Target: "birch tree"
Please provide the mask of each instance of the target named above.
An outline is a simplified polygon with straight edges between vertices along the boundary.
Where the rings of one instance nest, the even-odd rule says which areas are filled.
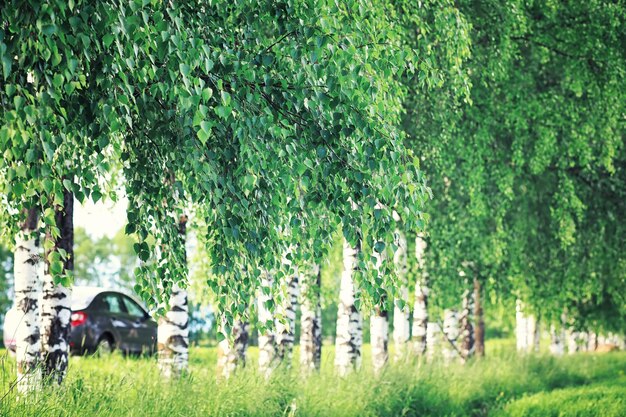
[[[16,344],[17,386],[18,392],[24,396],[31,392],[38,389],[41,383],[40,350],[39,296],[41,289],[41,284],[38,271],[40,260],[38,213],[36,209],[29,209],[24,211],[25,217],[15,240],[14,267],[15,305],[21,322],[17,329],[15,336]]]
[[[360,240],[354,247],[349,244],[347,240],[344,240],[343,249],[343,269],[341,280],[338,309],[337,318],[337,325],[335,347],[335,366],[338,373],[341,377],[347,375],[350,371],[359,369],[362,361],[361,355],[362,341],[362,316],[355,303],[357,295],[354,280],[354,275],[359,269],[357,261],[357,257],[361,249],[360,244]]]
[[[159,368],[162,374],[166,378],[177,378],[187,372],[189,359],[189,331],[188,327],[189,323],[188,296],[186,289],[180,287],[178,283],[174,283],[172,287],[165,314],[159,319],[157,337],[158,363]],[[178,223],[178,243],[184,247],[186,239],[187,217],[182,215]]]
[[[460,343],[459,349],[462,362],[465,362],[474,355],[475,349],[475,328],[472,322],[473,321],[475,309],[474,304],[474,293],[473,288],[467,288],[464,293],[462,302],[462,306],[460,316]],[[470,286],[466,280],[465,287]]]
[[[397,231],[397,248],[394,254],[394,262],[400,282],[400,298],[395,300],[394,304],[393,325],[393,335],[395,351],[394,360],[398,361],[407,357],[408,351],[407,347],[410,339],[410,308],[408,302],[408,288],[407,265],[407,241],[404,233]]]
[[[258,316],[258,321],[261,327],[258,337],[258,343],[259,351],[258,364],[259,370],[266,378],[270,376],[274,366],[276,354],[275,333],[272,313],[271,308],[274,302],[271,294],[273,281],[272,277],[266,273],[262,279],[257,300]]]
[[[447,364],[451,363],[453,360],[461,358],[459,353],[458,342],[458,338],[460,334],[459,327],[458,312],[453,309],[446,309],[444,312],[443,324],[442,328],[443,340],[442,353],[444,362]]]
[[[276,359],[287,368],[291,367],[295,337],[296,317],[296,311],[298,304],[298,283],[299,277],[297,273],[289,274],[284,281],[286,288],[282,289],[283,296],[277,310],[278,317],[275,320],[276,338],[275,336],[276,350]]]
[[[301,321],[300,344],[300,364],[302,371],[305,375],[320,369],[322,352],[322,320],[321,297],[321,271],[319,265],[315,264],[310,274],[303,275],[301,290]]]
[[[230,378],[238,369],[245,367],[247,358],[247,352],[249,336],[249,323],[240,320],[236,320],[229,336],[220,341],[218,345],[218,349],[217,372],[218,376],[226,379]]]
[[[45,271],[43,282],[43,293],[41,309],[41,326],[42,358],[44,378],[60,385],[67,373],[70,346],[69,342],[70,330],[71,302],[71,287],[66,283],[71,282],[74,268],[74,236],[73,213],[74,197],[73,192],[64,191],[63,206],[53,208],[56,227],[48,227],[44,243],[45,253]],[[53,273],[57,276],[61,275],[67,278],[64,285],[55,281]],[[63,271],[51,271],[54,266],[59,265],[58,261],[62,261]]]
[[[168,318],[184,341],[183,311],[186,265],[183,246],[175,245],[166,251],[160,248],[176,240],[176,225],[162,203],[171,201],[172,187],[204,217],[207,250],[213,270],[208,283],[230,327],[260,283],[260,271],[281,268],[275,255],[286,247],[279,228],[305,207],[316,204],[333,214],[335,224],[353,244],[356,232],[363,233],[360,244],[366,254],[377,244],[390,253],[397,225],[392,211],[401,213],[405,229],[420,231],[425,224],[422,208],[429,191],[419,166],[419,157],[406,148],[400,125],[405,89],[399,78],[415,74],[430,79],[433,74],[417,65],[416,55],[401,41],[404,28],[386,10],[390,3],[380,0],[372,4],[356,0],[345,3],[321,4],[313,10],[303,3],[294,3],[281,19],[275,19],[276,7],[265,2],[231,3],[218,7],[202,4],[152,2],[115,4],[100,2],[51,3],[41,7],[19,1],[0,11],[3,24],[0,48],[4,86],[0,93],[2,108],[0,147],[3,153],[0,181],[9,208],[16,211],[38,199],[42,206],[62,204],[63,190],[72,191],[79,201],[114,197],[106,183],[117,165],[122,167],[126,192],[129,199],[127,232],[138,240],[134,248],[141,261],[135,289],[152,309],[161,306],[182,319]],[[395,283],[386,275],[381,284],[368,266],[355,280],[366,306]],[[296,228],[290,243],[303,242],[306,231]],[[2,213],[4,225],[17,224],[15,215]],[[163,172],[177,180],[163,187]],[[320,223],[308,218],[306,230],[314,229]],[[245,278],[242,265],[249,265],[253,273]],[[83,40],[77,44],[68,32]],[[49,271],[61,270],[56,262]],[[331,232],[322,229],[322,240]],[[340,38],[323,34],[341,33]],[[360,204],[354,211],[351,202]]]
[[[480,281],[476,278],[474,278],[474,294],[473,292],[475,309],[474,313],[475,319],[475,349],[477,357],[485,357],[485,330],[483,306],[483,301],[482,287]]]
[[[389,325],[388,314],[386,305],[387,303],[386,295],[380,298],[379,302],[375,304],[373,313],[370,317],[370,343],[372,354],[372,360],[373,370],[375,374],[379,374],[388,361],[388,351]],[[382,254],[375,252],[373,255],[376,260],[375,268],[378,274],[383,273],[380,269],[382,264]]]
[[[421,236],[416,236],[415,245],[415,254],[419,270],[417,280],[415,284],[415,296],[413,312],[412,339],[414,352],[419,356],[424,355],[427,349],[428,321],[428,296],[429,290],[428,288],[427,273],[424,268],[424,252],[426,248],[426,243]]]

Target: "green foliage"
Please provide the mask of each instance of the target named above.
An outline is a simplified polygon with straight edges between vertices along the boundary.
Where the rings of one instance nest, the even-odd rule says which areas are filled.
[[[623,115],[626,110],[624,66],[626,59],[624,38],[615,29],[626,22],[625,5],[601,1],[574,4],[512,2],[459,2],[448,6],[448,15],[457,9],[461,15],[456,42],[445,42],[449,37],[444,25],[431,25],[425,37],[420,30],[409,39],[424,51],[442,51],[433,45],[443,44],[443,52],[436,54],[441,82],[448,88],[434,89],[427,83],[406,82],[412,99],[404,104],[407,110],[404,125],[414,151],[424,157],[423,165],[435,197],[426,210],[429,215],[427,266],[434,294],[433,302],[443,307],[457,304],[465,285],[459,273],[480,279],[488,292],[495,291],[499,297],[519,297],[549,320],[557,320],[563,311],[580,326],[623,328],[623,248],[625,235],[618,218],[626,212],[624,193]],[[458,95],[463,86],[470,85],[469,96]],[[432,13],[426,18],[437,20]]]
[[[225,3],[135,1],[123,4],[113,1],[50,2],[45,5],[16,0],[2,10],[2,57],[5,86],[0,93],[3,111],[0,149],[6,154],[0,169],[6,181],[0,181],[0,191],[7,196],[9,210],[1,216],[14,233],[18,211],[25,206],[59,206],[63,187],[71,189],[78,197],[97,201],[111,192],[112,168],[121,161],[129,201],[127,233],[136,235],[139,260],[137,289],[151,305],[163,302],[174,283],[186,284],[185,252],[176,227],[179,216],[193,203],[195,219],[207,226],[202,234],[213,272],[210,285],[215,292],[219,310],[231,320],[255,291],[261,270],[281,270],[280,257],[274,256],[292,246],[314,247],[295,256],[320,261],[339,223],[351,243],[361,238],[366,255],[373,246],[390,248],[395,224],[391,214],[394,209],[403,215],[403,224],[411,230],[422,226],[421,209],[427,190],[416,159],[404,146],[399,124],[405,90],[400,80],[412,67],[410,51],[402,45],[403,28],[394,18],[394,10],[386,0],[364,0],[336,3],[311,1],[281,2],[246,1]],[[366,298],[379,299],[382,285],[368,267],[359,278]],[[47,226],[55,230],[50,216],[44,215]]]

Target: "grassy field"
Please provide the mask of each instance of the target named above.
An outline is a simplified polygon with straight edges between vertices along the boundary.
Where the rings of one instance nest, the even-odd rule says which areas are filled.
[[[196,348],[191,351],[191,374],[180,382],[167,384],[161,381],[153,359],[126,358],[116,355],[106,358],[72,357],[69,376],[64,386],[54,391],[47,389],[28,401],[17,401],[10,387],[14,379],[14,361],[0,351],[0,416],[116,416],[244,416],[248,415],[269,416],[487,416],[626,416],[626,353],[596,354],[580,354],[558,358],[546,356],[520,357],[516,356],[509,341],[491,341],[487,346],[489,355],[485,360],[446,367],[440,364],[405,363],[391,366],[378,378],[368,372],[369,354],[367,346],[364,353],[364,370],[344,379],[334,377],[332,367],[332,348],[325,348],[322,372],[307,379],[300,378],[297,367],[291,372],[278,371],[268,382],[260,378],[255,372],[256,349],[250,349],[250,365],[229,381],[217,381],[215,375],[216,352],[214,348]]]

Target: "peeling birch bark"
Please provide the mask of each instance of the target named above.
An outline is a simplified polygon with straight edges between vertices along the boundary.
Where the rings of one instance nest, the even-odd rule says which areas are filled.
[[[340,298],[338,307],[336,339],[335,362],[335,366],[339,375],[344,376],[348,374],[351,370],[359,369],[361,364],[362,332],[362,318],[361,314],[356,307],[355,302],[357,296],[353,276],[358,267],[357,261],[357,257],[360,250],[360,241],[354,249],[344,239],[343,256],[344,268],[342,274],[340,289]]]
[[[71,308],[71,289],[59,284],[55,284],[50,270],[50,266],[46,253],[45,269],[46,267],[43,283],[43,293],[41,311],[41,331],[42,349],[41,354],[43,366],[44,380],[61,384],[66,375],[69,361],[69,344]],[[67,253],[67,257],[63,262],[63,269],[62,274],[71,274],[74,268],[73,249],[74,239],[73,216],[73,204],[74,198],[71,192],[65,191],[63,207],[55,212],[56,224],[60,231],[60,235],[50,252],[63,250]],[[47,240],[54,240],[49,231],[45,234]]]
[[[302,281],[301,322],[300,351],[300,362],[302,372],[306,375],[310,374],[312,371],[319,370],[321,365],[322,340],[321,297],[321,272],[319,266],[315,265],[313,268],[313,275],[316,279],[311,283],[311,279]]]
[[[178,284],[174,283],[172,289],[167,311],[165,315],[159,319],[157,335],[158,363],[159,368],[162,374],[166,378],[177,378],[188,371],[188,367],[189,331],[188,327],[189,321],[188,298],[186,289],[181,288]],[[183,246],[185,241],[187,216],[181,216],[179,223],[179,233]]]
[[[395,351],[394,360],[397,361],[406,358],[408,342],[410,338],[410,310],[407,302],[408,298],[407,258],[407,242],[403,233],[398,231],[396,242],[398,248],[394,255],[394,263],[396,267],[401,285],[400,292],[401,300],[396,300],[394,304],[393,327],[393,335]],[[400,301],[405,304],[400,308]]]
[[[16,237],[14,260],[14,278],[15,304],[20,322],[15,335],[16,344],[17,390],[19,395],[25,395],[39,389],[41,385],[41,369],[39,365],[40,355],[40,332],[39,299],[41,284],[38,269],[41,257],[39,251],[39,240],[36,235],[38,226],[38,214],[36,209],[28,209],[27,217]]]

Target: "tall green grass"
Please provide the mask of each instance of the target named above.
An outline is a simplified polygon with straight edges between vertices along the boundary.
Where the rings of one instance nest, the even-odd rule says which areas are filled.
[[[7,394],[0,402],[0,416],[99,416],[108,417],[131,416],[357,416],[481,416],[486,415],[545,416],[575,415],[626,416],[626,353],[596,354],[581,354],[559,358],[544,356],[518,357],[506,342],[492,344],[488,358],[463,365],[426,364],[418,362],[392,364],[381,376],[374,376],[369,370],[369,349],[365,348],[363,370],[343,379],[333,375],[333,348],[325,347],[322,372],[305,379],[300,376],[296,365],[292,371],[278,370],[268,382],[260,377],[255,371],[256,349],[249,349],[249,365],[228,381],[218,381],[215,376],[216,351],[212,348],[196,348],[191,351],[190,375],[177,382],[163,382],[158,373],[154,358],[127,358],[117,355],[105,358],[73,357],[66,383],[59,389],[48,388],[27,400],[17,400],[15,393],[9,390],[15,374],[14,362],[3,353],[0,357],[0,394]]]

